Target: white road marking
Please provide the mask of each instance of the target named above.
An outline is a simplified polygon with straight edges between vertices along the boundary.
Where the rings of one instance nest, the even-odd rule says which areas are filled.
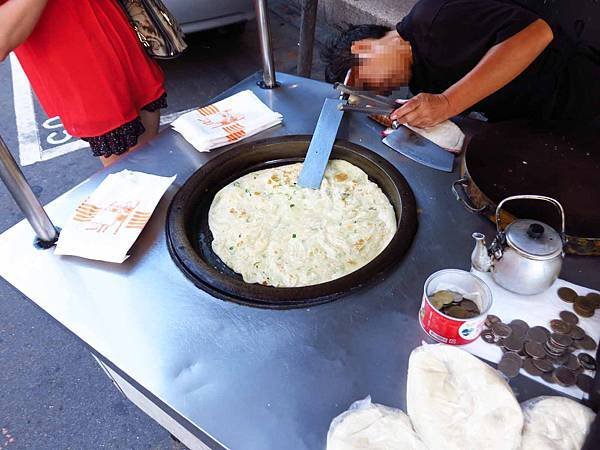
[[[67,143],[73,137],[64,130],[64,126],[61,122],[59,117],[54,117],[46,120],[42,123],[43,128],[48,130],[59,129],[62,136],[60,136],[59,132],[51,132],[47,137],[47,142],[52,145],[61,145]]]
[[[15,115],[19,146],[19,157],[21,166],[29,165],[42,161],[46,161],[90,146],[84,140],[71,140],[72,138],[64,129],[58,117],[49,118],[41,125],[47,129],[54,129],[58,130],[49,134],[46,140],[53,147],[47,148],[42,148],[38,125],[36,119],[33,94],[28,80],[16,56],[11,52],[10,59]],[[162,116],[159,125],[164,126],[169,124],[181,115],[195,109],[194,108]]]
[[[41,150],[39,133],[35,118],[35,114],[33,97],[29,83],[16,56],[11,52],[10,59],[16,124],[18,133],[19,151],[20,162],[22,166],[29,165],[41,160]]]
[[[41,150],[41,161],[46,161],[62,155],[66,154],[85,148],[89,147],[89,144],[84,141],[80,140],[75,141],[71,142],[47,149]],[[160,126],[168,125],[180,115],[188,112],[187,110],[180,112],[174,113],[161,117]]]
[[[53,147],[46,149],[40,151],[40,161],[46,161],[54,158],[60,156],[82,149],[89,147],[89,145],[87,142],[80,140],[76,140],[59,146]]]

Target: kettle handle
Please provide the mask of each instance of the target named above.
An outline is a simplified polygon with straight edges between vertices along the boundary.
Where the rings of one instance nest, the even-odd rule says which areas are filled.
[[[518,195],[514,196],[511,196],[504,199],[498,204],[496,211],[496,219],[497,231],[500,235],[504,230],[501,229],[500,218],[500,213],[504,204],[509,201],[516,200],[539,200],[548,202],[553,204],[559,210],[561,217],[561,231],[560,236],[564,243],[565,239],[565,215],[564,210],[561,204],[557,200],[550,197],[537,195]]]

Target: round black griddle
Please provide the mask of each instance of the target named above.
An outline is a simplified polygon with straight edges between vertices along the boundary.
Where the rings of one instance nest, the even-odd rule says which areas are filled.
[[[345,160],[361,168],[385,193],[394,207],[398,223],[397,232],[388,246],[379,256],[362,268],[341,278],[317,285],[295,288],[277,288],[244,282],[241,276],[227,267],[212,250],[212,235],[208,225],[208,212],[215,194],[226,185],[245,174],[266,168],[303,161],[311,136],[285,136],[239,145],[219,155],[203,166],[189,178],[174,197],[168,212],[166,231],[170,254],[177,265],[196,286],[218,298],[256,307],[280,309],[299,308],[328,302],[353,291],[368,283],[399,262],[411,243],[417,227],[415,198],[406,180],[391,164],[375,153],[363,147],[341,140],[336,141],[331,158]]]
[[[584,255],[600,255],[600,121],[579,125],[574,123],[544,124],[519,121],[488,124],[470,140],[462,165],[463,186],[473,206],[493,220],[497,203],[511,195],[530,194],[544,195],[557,199],[565,208],[567,240],[565,250],[569,253]],[[519,201],[507,205],[508,215],[502,218],[507,223],[516,217],[541,220],[559,230],[559,217],[553,207],[541,202]]]

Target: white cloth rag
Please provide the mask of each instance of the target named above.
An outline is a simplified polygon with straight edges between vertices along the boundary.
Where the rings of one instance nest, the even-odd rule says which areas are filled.
[[[567,287],[576,291],[579,295],[584,296],[593,290],[559,279],[547,290],[539,294],[529,296],[521,295],[508,291],[494,282],[491,274],[472,270],[473,274],[480,278],[487,284],[491,291],[493,300],[493,304],[488,313],[498,316],[505,323],[518,319],[524,320],[531,327],[540,325],[550,329],[549,324],[550,320],[559,318],[559,313],[564,310],[573,312],[572,305],[561,300],[557,294],[557,290],[562,287]],[[498,364],[503,354],[500,347],[492,344],[488,344],[479,338],[473,343],[463,346],[462,348],[477,356]],[[593,317],[587,318],[580,317],[578,324],[597,344],[600,338],[600,315],[597,311]],[[548,384],[540,377],[534,377],[522,369],[520,373],[538,382],[578,399],[584,398],[584,394],[577,386],[564,387],[557,384]],[[587,351],[578,350],[573,353],[577,354]],[[585,372],[589,375],[594,376],[593,372]],[[595,357],[595,350],[589,353]]]

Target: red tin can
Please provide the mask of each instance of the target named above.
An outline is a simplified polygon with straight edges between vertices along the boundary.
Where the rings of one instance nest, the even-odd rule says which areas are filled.
[[[481,334],[487,314],[492,305],[492,295],[490,289],[481,279],[469,272],[456,269],[445,269],[432,274],[426,281],[424,287],[424,293],[419,314],[419,321],[424,331],[434,339],[439,342],[452,345],[463,345],[471,343]],[[429,297],[438,291],[445,289],[450,289],[462,294],[479,292],[479,298],[475,300],[481,312],[479,316],[468,319],[460,319],[451,317],[436,309],[431,303]]]

